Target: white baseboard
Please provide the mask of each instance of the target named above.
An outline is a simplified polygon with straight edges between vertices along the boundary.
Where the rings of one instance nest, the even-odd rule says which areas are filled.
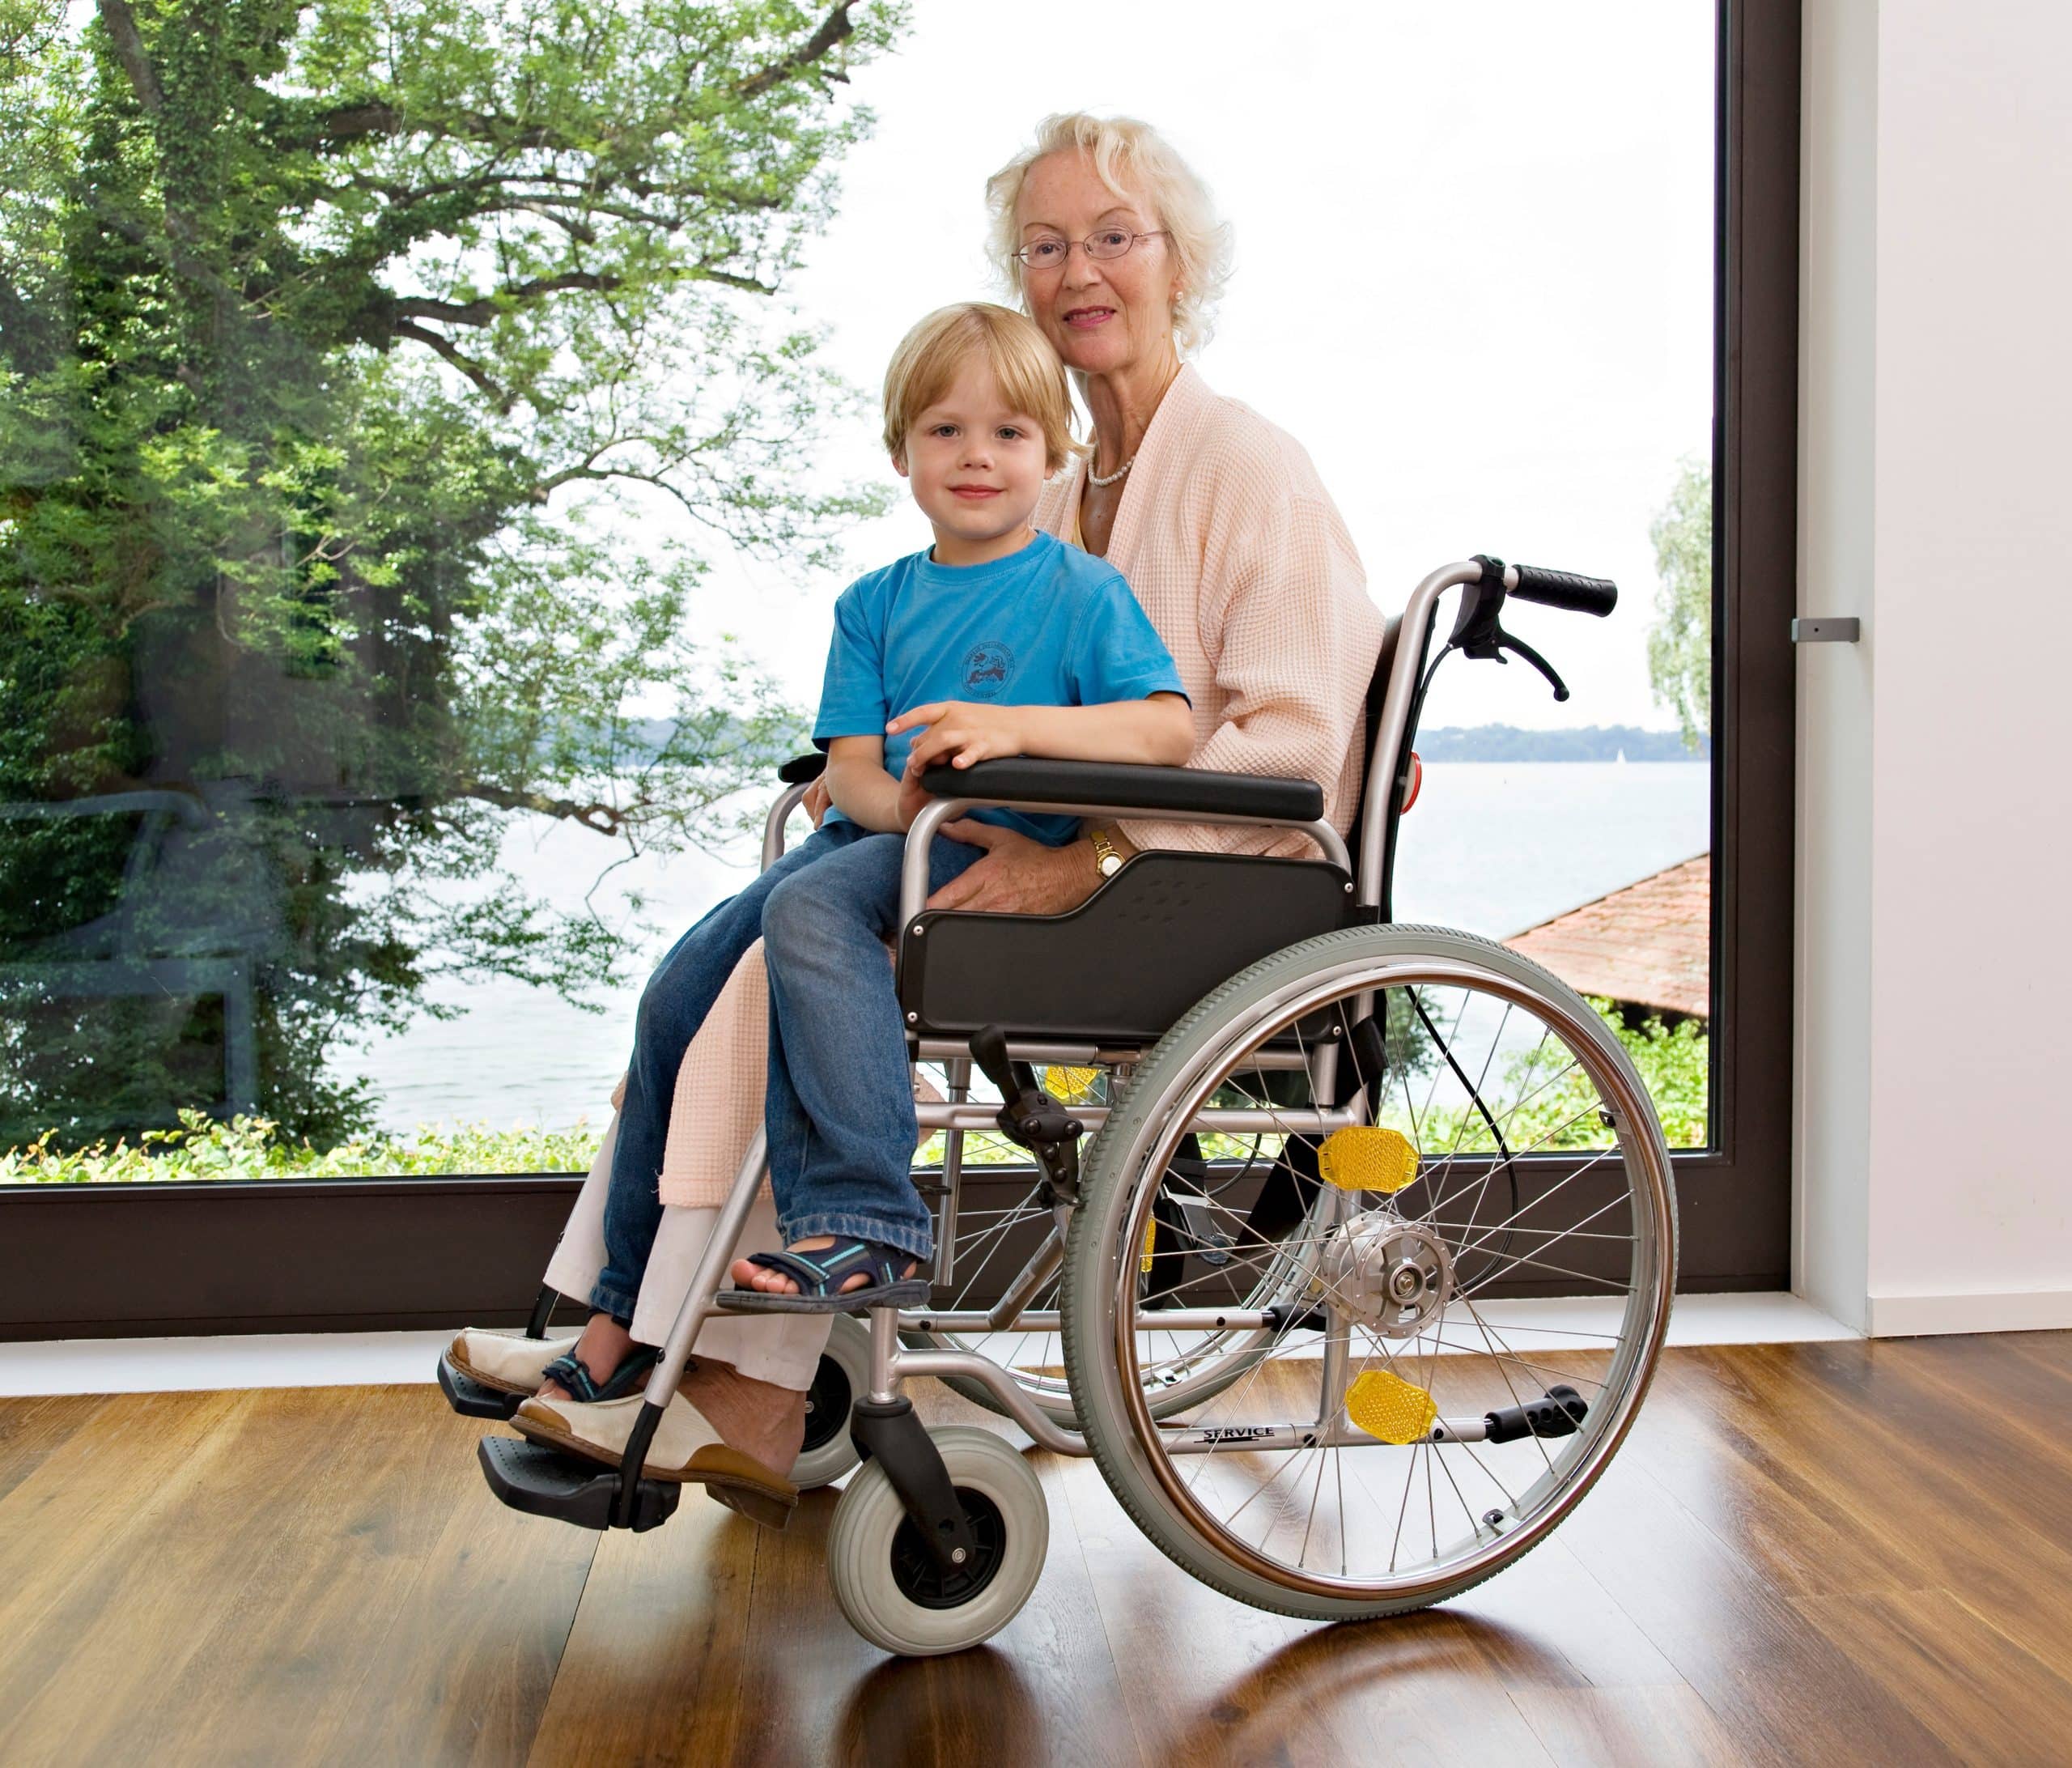
[[[326,1334],[239,1335],[151,1339],[58,1341],[0,1345],[0,1396],[219,1390],[233,1388],[421,1383],[432,1382],[436,1358],[454,1336],[450,1330]]]
[[[1868,1300],[1868,1337],[1880,1337],[2072,1328],[2072,1289],[2036,1291],[1991,1291],[1972,1294],[1873,1294]]]
[[[0,1396],[398,1383],[430,1383],[437,1356],[453,1335],[442,1331],[54,1341],[0,1345]],[[1855,1333],[1800,1298],[1782,1293],[1679,1297],[1671,1319],[1668,1342],[1676,1345],[1772,1343],[1855,1337]],[[1578,1298],[1483,1303],[1482,1315],[1511,1350],[1570,1349],[1617,1326],[1616,1311],[1603,1300]],[[1452,1348],[1472,1350],[1473,1341]]]

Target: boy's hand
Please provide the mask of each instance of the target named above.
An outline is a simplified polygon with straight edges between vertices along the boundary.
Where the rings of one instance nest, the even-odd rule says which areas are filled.
[[[896,816],[902,830],[911,829],[914,820],[934,796],[919,784],[921,768],[911,757],[899,783],[896,804]]]
[[[889,736],[926,726],[915,739],[909,759],[909,770],[917,776],[919,769],[947,759],[950,765],[962,769],[983,759],[1019,755],[1024,746],[1017,708],[953,701],[927,703],[901,714],[887,723]]]

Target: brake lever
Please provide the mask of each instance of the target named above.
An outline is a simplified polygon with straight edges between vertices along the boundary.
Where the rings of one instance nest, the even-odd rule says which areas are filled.
[[[1552,686],[1556,702],[1565,702],[1570,698],[1570,692],[1559,674],[1543,657],[1527,644],[1499,627],[1495,635],[1498,644],[1513,650],[1537,669]]]

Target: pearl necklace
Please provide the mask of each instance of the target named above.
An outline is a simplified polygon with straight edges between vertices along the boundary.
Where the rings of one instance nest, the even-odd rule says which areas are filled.
[[[1094,487],[1105,488],[1119,482],[1127,474],[1134,463],[1134,454],[1127,459],[1113,473],[1104,477],[1093,473],[1089,461],[1088,470],[1088,482]]]

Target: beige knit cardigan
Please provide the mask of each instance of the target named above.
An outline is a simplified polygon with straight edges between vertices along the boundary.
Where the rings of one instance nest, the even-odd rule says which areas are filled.
[[[1188,765],[1224,771],[1312,779],[1324,784],[1327,817],[1343,834],[1355,812],[1362,760],[1354,746],[1384,627],[1349,535],[1306,453],[1293,439],[1239,402],[1216,394],[1189,365],[1167,389],[1133,461],[1107,549],[1173,655],[1192,705],[1197,746]],[[762,1116],[766,1063],[768,988],[758,941],[741,960],[687,1052],[677,1080],[660,1184],[665,1205],[711,1208],[723,1203]],[[1287,853],[1310,851],[1300,835],[1250,827],[1126,821],[1120,827],[1136,846]],[[1038,525],[1067,539],[1076,537],[1085,464],[1047,485],[1037,509]]]

